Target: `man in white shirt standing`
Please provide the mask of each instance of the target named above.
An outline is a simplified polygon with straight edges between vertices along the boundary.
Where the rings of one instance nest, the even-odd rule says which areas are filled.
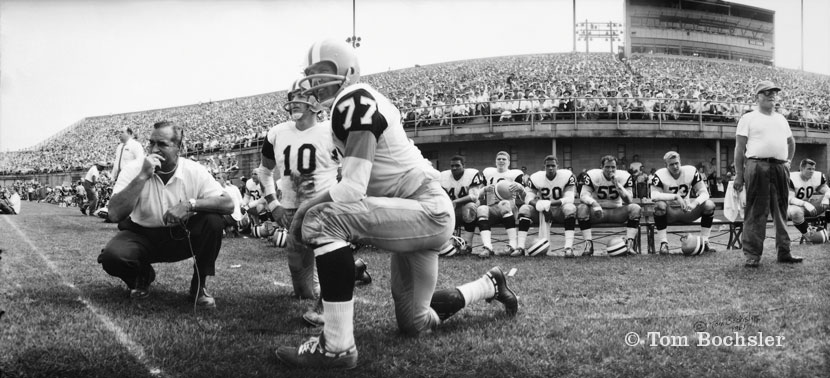
[[[99,180],[100,176],[100,171],[106,167],[106,162],[100,161],[91,167],[86,174],[82,182],[82,185],[86,192],[87,202],[81,206],[80,211],[85,215],[93,216],[93,214],[98,208],[98,197],[95,185]]]
[[[135,139],[133,130],[129,127],[124,127],[119,134],[119,138],[121,143],[117,146],[115,160],[113,161],[112,178],[113,182],[117,181],[121,168],[130,162],[136,160],[144,160],[145,154],[143,146]]]
[[[790,240],[786,224],[789,192],[788,186],[790,165],[795,152],[795,142],[787,120],[780,114],[773,111],[775,101],[781,89],[770,81],[760,81],[755,88],[755,98],[758,106],[756,110],[742,116],[737,126],[735,156],[736,177],[734,183],[734,189],[739,192],[746,186],[746,205],[742,238],[743,250],[746,258],[745,267],[758,268],[765,238],[767,217],[771,210],[776,232],[776,245],[778,263],[800,263],[804,259],[790,254]]]

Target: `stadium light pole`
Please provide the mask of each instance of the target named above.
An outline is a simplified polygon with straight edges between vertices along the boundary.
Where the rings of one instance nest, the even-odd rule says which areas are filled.
[[[347,38],[346,41],[347,43],[351,43],[353,48],[354,48],[360,47],[361,38],[356,36],[356,8],[355,4],[356,0],[353,0],[353,32],[352,36]]]

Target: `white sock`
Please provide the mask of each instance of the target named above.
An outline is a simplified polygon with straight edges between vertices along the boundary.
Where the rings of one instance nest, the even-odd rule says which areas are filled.
[[[629,239],[634,239],[636,236],[637,232],[637,228],[626,228],[626,238]]]
[[[528,232],[526,231],[518,231],[517,236],[517,246],[520,248],[525,248],[526,240]]]
[[[469,282],[457,287],[457,288],[462,294],[465,299],[465,307],[475,302],[493,297],[495,294],[495,288],[490,279],[485,275],[474,281]]]
[[[657,230],[657,238],[661,243],[663,242],[667,242],[667,229],[662,229],[664,230]]]
[[[565,238],[565,242],[564,246],[565,248],[572,247],[573,245],[574,238],[575,232],[574,230],[567,230],[564,232]],[[548,241],[549,239],[549,235],[547,235]]]
[[[480,231],[480,238],[481,236],[483,246],[487,247],[491,249],[492,249],[491,232],[490,230],[484,230]]]
[[[468,231],[463,231],[463,238],[466,242],[468,247],[472,245],[473,238],[474,236],[474,232]]]
[[[517,247],[517,229],[515,228],[509,228],[511,229],[506,229],[506,233],[508,237],[508,243],[510,247],[515,248]]]
[[[700,234],[704,242],[708,242],[711,231],[711,228],[705,228],[701,227]]]
[[[328,302],[324,300],[323,305],[324,311],[323,315],[325,322],[323,333],[325,337],[326,345],[327,350],[335,353],[347,350],[355,345],[353,330],[353,325],[354,301],[350,300],[345,302]]]
[[[592,229],[585,229],[587,230],[582,230],[583,236],[583,238],[587,241],[592,241]]]

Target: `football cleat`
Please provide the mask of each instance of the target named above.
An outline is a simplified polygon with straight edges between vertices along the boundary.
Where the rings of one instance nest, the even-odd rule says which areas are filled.
[[[354,262],[355,274],[355,280],[363,284],[369,284],[372,282],[372,278],[367,270],[367,265],[363,259],[359,258]]]
[[[506,312],[510,316],[515,316],[518,310],[518,299],[513,291],[508,287],[504,273],[499,267],[492,267],[486,274],[493,284],[494,285],[495,293],[494,297],[487,299],[487,302],[491,302],[494,299],[504,304]]]
[[[595,253],[594,252],[593,244],[591,240],[587,240],[586,242],[585,240],[585,247],[582,253],[581,252],[581,256],[591,256]]]
[[[565,248],[564,249],[564,257],[568,258],[572,258],[575,257],[572,247],[567,247]],[[554,251],[549,251],[548,253],[547,251],[547,256],[554,256],[556,255],[552,252]]]
[[[626,239],[626,244],[627,250],[629,255],[634,255],[639,254],[635,246],[635,240],[631,238],[627,238],[629,239]]]
[[[628,253],[628,249],[627,242],[622,238],[613,238],[610,242],[606,247],[606,252],[608,256],[615,257],[624,256]]]
[[[515,250],[514,248],[508,245],[503,249],[500,251],[495,253],[496,256],[512,256],[512,254]]]
[[[471,245],[470,247],[469,243],[466,248],[463,252],[464,253],[458,253],[461,255],[469,255],[473,254],[473,250]]]
[[[661,242],[659,249],[659,254],[662,255],[666,255],[670,254],[669,250],[669,246],[667,242],[663,241],[665,242]]]
[[[512,257],[526,256],[526,252],[524,248],[515,248],[510,255]]]
[[[491,247],[486,246],[482,246],[482,247],[476,255],[481,258],[488,258],[494,255],[494,253]]]
[[[342,369],[346,370],[355,368],[357,364],[358,353],[356,347],[352,346],[344,351],[340,352],[331,352],[326,349],[324,337],[322,333],[319,337],[312,337],[297,348],[291,347],[281,347],[276,350],[276,357],[281,361],[293,367],[306,367],[328,369]]]
[[[550,247],[550,242],[545,239],[539,239],[531,245],[527,250],[527,254],[530,256],[536,256],[543,253],[547,253]]]
[[[325,325],[324,315],[320,313],[313,309],[311,309],[302,314],[302,318],[309,326],[314,327],[321,327]]]
[[[704,247],[703,252],[706,253],[714,253],[718,251],[710,247],[708,240],[707,242],[704,242]]]

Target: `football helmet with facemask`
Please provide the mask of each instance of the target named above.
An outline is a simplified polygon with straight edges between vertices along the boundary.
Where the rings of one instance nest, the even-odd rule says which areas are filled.
[[[301,78],[293,82],[290,87],[287,94],[287,102],[283,105],[283,109],[289,113],[294,121],[298,120],[307,112],[317,113],[321,111],[319,104],[314,95],[308,92],[310,86],[308,81]],[[305,110],[299,107],[294,104],[303,104],[307,106]]]
[[[344,88],[359,81],[360,71],[358,60],[353,47],[341,40],[327,39],[315,43],[311,46],[305,57],[305,76],[301,81],[310,83],[306,92],[314,95],[319,102],[325,107],[330,107],[337,94]],[[324,73],[319,71],[319,63],[330,63],[334,69],[334,73]]]

